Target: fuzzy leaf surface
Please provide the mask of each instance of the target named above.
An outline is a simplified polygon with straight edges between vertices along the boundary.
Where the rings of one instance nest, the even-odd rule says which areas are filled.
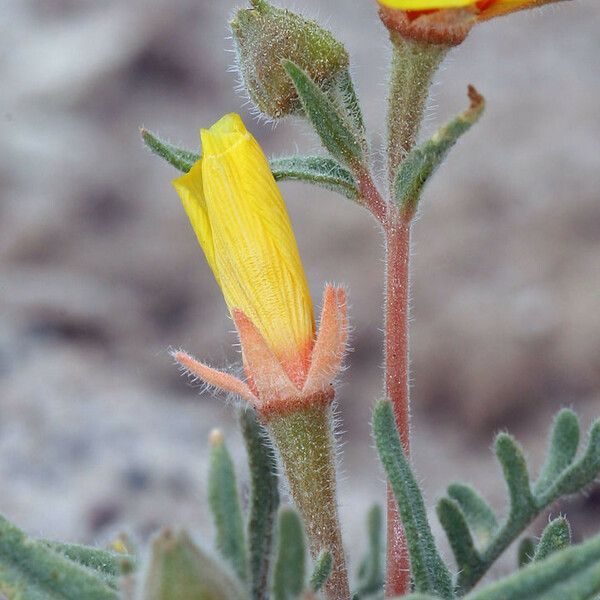
[[[293,509],[285,508],[280,511],[278,523],[278,539],[276,560],[274,569],[273,586],[272,592],[274,600],[293,600],[299,597],[304,589],[306,574],[306,547],[303,526],[299,516]]]
[[[222,437],[211,442],[210,460],[208,482],[208,499],[216,530],[216,546],[220,554],[230,563],[240,580],[245,581],[247,572],[247,562],[243,517],[237,487],[235,472],[233,462]]]
[[[8,600],[118,600],[118,593],[97,573],[71,560],[62,554],[49,548],[47,544],[30,539],[24,533],[2,517],[0,517],[0,595],[4,594]]]
[[[294,84],[306,115],[325,147],[333,157],[345,164],[353,165],[362,163],[364,158],[363,147],[352,125],[338,109],[329,97],[310,77],[307,73],[291,61],[284,61],[283,66]]]
[[[436,594],[440,597],[450,599],[454,597],[452,579],[447,567],[438,553],[428,520],[423,498],[419,486],[404,453],[396,426],[390,401],[381,401],[376,404],[373,414],[373,428],[376,445],[396,500],[406,536],[415,588],[416,592]]]
[[[396,173],[394,184],[394,194],[395,200],[401,210],[410,219],[416,211],[423,187],[443,161],[451,148],[455,145],[458,140],[479,118],[483,111],[485,103],[483,98],[471,85],[469,89],[470,107],[463,113],[438,130],[430,139],[411,150],[400,164]]]
[[[276,515],[279,504],[278,475],[275,455],[265,430],[258,421],[253,410],[247,409],[241,412],[241,427],[247,451],[251,482],[250,503],[250,510],[247,527],[249,562],[252,595],[255,600],[261,600],[266,597]]]
[[[570,546],[571,542],[571,530],[570,525],[566,518],[562,517],[558,517],[550,522],[544,530],[534,553],[533,558],[535,562],[543,560],[554,553]]]

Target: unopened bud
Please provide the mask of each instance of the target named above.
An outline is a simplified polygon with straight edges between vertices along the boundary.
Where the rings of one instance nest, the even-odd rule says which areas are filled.
[[[290,60],[306,71],[315,82],[322,87],[327,87],[341,73],[347,69],[349,62],[348,55],[343,45],[334,38],[332,34],[317,23],[289,11],[272,6],[264,0],[251,0],[253,8],[239,10],[231,23],[231,27],[237,48],[239,65],[246,89],[251,99],[260,111],[272,118],[280,118],[299,111],[300,103],[294,86],[281,64],[284,59]]]

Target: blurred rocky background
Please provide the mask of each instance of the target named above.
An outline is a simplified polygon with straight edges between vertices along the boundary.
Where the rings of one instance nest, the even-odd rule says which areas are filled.
[[[187,147],[198,147],[198,127],[210,125],[227,111],[240,111],[270,154],[320,150],[301,122],[286,122],[275,127],[253,121],[245,100],[236,94],[227,21],[238,2],[231,0],[95,0],[0,0],[0,510],[32,533],[82,542],[104,542],[122,528],[143,539],[162,524],[190,523],[207,540],[211,534],[206,512],[205,485],[207,435],[212,426],[224,427],[244,480],[244,459],[231,407],[183,379],[167,354],[169,346],[182,347],[220,367],[239,360],[223,302],[169,181],[176,173],[141,146],[137,127],[144,125]],[[422,215],[414,230],[413,355],[414,459],[430,501],[457,477],[477,484],[497,507],[503,506],[504,492],[490,449],[493,432],[507,427],[521,439],[534,463],[539,465],[552,412],[565,405],[576,407],[586,425],[600,414],[600,9],[596,0],[579,0],[498,20],[478,27],[461,47],[453,51],[436,79],[426,125],[427,132],[466,104],[466,84],[474,82],[489,100],[485,117],[458,145],[425,194]],[[344,442],[342,487],[345,528],[350,539],[357,541],[368,504],[382,497],[383,483],[369,434],[370,405],[381,392],[382,248],[378,230],[362,210],[339,197],[297,184],[283,185],[316,303],[325,280],[347,282],[352,302],[353,348],[339,394],[340,436]],[[304,0],[302,10],[325,21],[350,49],[374,148],[381,148],[388,45],[373,2]],[[600,529],[600,494],[593,492],[568,506],[578,537]],[[361,544],[351,544],[355,563]]]

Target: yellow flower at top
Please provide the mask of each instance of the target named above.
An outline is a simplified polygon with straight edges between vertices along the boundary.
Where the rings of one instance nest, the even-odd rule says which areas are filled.
[[[279,360],[291,371],[306,371],[315,335],[314,313],[305,274],[284,202],[263,151],[237,114],[228,114],[210,128],[201,130],[203,156],[188,173],[173,182],[230,311],[240,311],[255,326]]]
[[[382,18],[389,28],[409,37],[423,41],[453,45],[461,42],[475,23],[512,12],[542,5],[562,0],[378,0],[382,7]],[[398,11],[402,11],[402,16],[398,15]]]

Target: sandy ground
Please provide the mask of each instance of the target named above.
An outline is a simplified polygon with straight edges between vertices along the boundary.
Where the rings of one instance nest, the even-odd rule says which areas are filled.
[[[144,150],[137,136],[141,124],[189,147],[197,147],[197,131],[229,111],[240,111],[270,154],[320,150],[301,122],[289,121],[274,127],[253,121],[243,98],[236,94],[226,22],[237,3],[201,0],[103,1],[99,2],[3,0],[0,31],[0,511],[34,534],[85,542],[104,541],[122,528],[144,538],[162,524],[187,524],[210,542],[205,496],[206,436],[214,426],[224,427],[244,481],[244,461],[231,407],[190,385],[172,364],[167,348],[182,347],[220,367],[239,361],[225,308],[169,181],[176,173]],[[507,428],[517,434],[538,466],[552,412],[565,404],[578,408],[586,425],[600,413],[600,74],[600,8],[594,0],[580,0],[482,25],[447,60],[434,86],[426,133],[465,105],[465,85],[474,82],[489,100],[482,122],[461,141],[428,189],[414,234],[413,308],[414,460],[430,501],[457,477],[477,483],[497,506],[502,507],[505,494],[489,449],[494,431]],[[283,185],[316,304],[325,280],[346,282],[352,302],[352,349],[339,393],[340,438],[343,442],[342,511],[350,548],[361,548],[362,517],[371,502],[382,499],[382,479],[369,434],[370,409],[381,390],[381,241],[377,229],[361,209],[333,195],[296,184]],[[388,46],[372,2],[335,2],[306,0],[302,9],[325,20],[350,49],[374,149],[381,146]],[[600,529],[598,493],[570,503],[578,537]]]

